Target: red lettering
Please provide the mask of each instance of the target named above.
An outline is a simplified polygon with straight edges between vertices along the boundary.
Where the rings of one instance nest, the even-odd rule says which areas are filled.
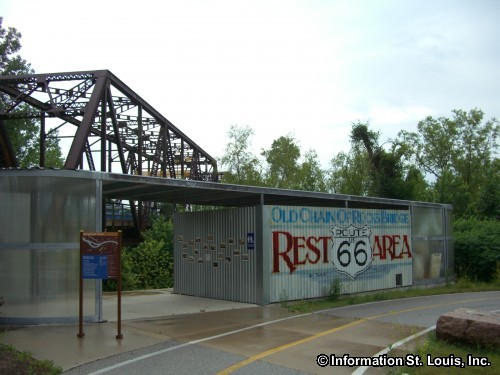
[[[399,259],[403,258],[402,253],[397,254],[397,249],[400,247],[398,246],[400,243],[400,235],[394,235],[392,236],[393,240],[393,247],[395,256],[390,260],[395,259]]]
[[[412,258],[412,254],[410,248],[410,246],[408,241],[408,237],[409,236],[405,235],[403,237],[403,248],[401,253],[401,257],[404,255],[402,254],[407,254],[408,258]]]
[[[293,248],[294,250],[293,254],[294,256],[294,260],[293,264],[296,265],[302,265],[306,263],[306,259],[300,260],[299,262],[299,249],[301,249],[305,248],[305,237],[301,236],[303,237],[293,237]]]
[[[395,259],[403,259],[405,255],[409,258],[413,257],[412,256],[407,235],[384,235],[380,236],[376,235],[374,239],[373,252],[373,257],[377,257],[381,260],[386,260],[388,252],[391,262]],[[402,238],[403,242],[401,242],[401,236]]]
[[[280,273],[279,265],[280,255],[287,265],[290,270],[291,274],[296,268],[290,258],[288,253],[292,248],[293,242],[293,238],[290,233],[286,232],[273,232],[273,273]],[[286,249],[280,252],[280,240],[279,242],[280,235],[285,236],[286,240]]]
[[[382,236],[383,242],[383,246],[385,255],[388,251],[389,252],[391,261],[393,260],[395,256],[394,247],[394,242],[391,235],[384,235]]]
[[[312,264],[316,264],[320,259],[321,258],[321,254],[319,248],[315,246],[312,242],[313,239],[317,244],[319,237],[318,239],[314,237],[309,237],[307,240],[307,246],[312,252],[315,256],[315,258],[311,260],[310,254],[309,252],[306,256],[307,260]]]
[[[331,237],[327,236],[315,237],[293,236],[288,232],[282,232],[278,231],[273,233],[273,273],[280,273],[280,259],[283,259],[291,274],[299,267],[308,263],[312,264],[316,264],[320,261],[322,256],[320,244],[322,244],[323,256],[323,263],[328,263],[328,241]],[[283,242],[285,243],[283,247]]]
[[[328,241],[332,238],[328,236],[323,236],[325,237],[318,237],[320,238],[318,239],[323,241],[323,263],[329,263],[328,256]]]
[[[384,260],[386,259],[386,256],[385,251],[381,245],[380,240],[380,236],[376,235],[375,238],[375,243],[373,247],[373,257],[379,256],[379,259]],[[377,250],[378,250],[378,252],[374,251]]]

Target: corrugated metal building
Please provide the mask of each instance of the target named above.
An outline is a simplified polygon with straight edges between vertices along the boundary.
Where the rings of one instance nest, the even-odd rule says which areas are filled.
[[[385,201],[382,208],[348,208],[347,200],[344,207],[328,207],[324,206],[270,205],[176,214],[174,219],[175,257],[175,291],[184,294],[262,304],[277,302],[283,299],[294,300],[326,296],[332,286],[338,285],[343,293],[356,293],[444,281],[445,275],[453,275],[453,256],[450,226],[451,207],[410,202],[404,210],[401,201]],[[382,203],[374,199],[363,206],[368,207]]]
[[[263,304],[279,301],[283,297],[289,300],[321,296],[336,279],[340,281],[343,294],[444,281],[445,275],[453,275],[453,246],[451,228],[452,206],[427,203],[254,187],[77,170],[0,170],[0,295],[5,297],[0,324],[26,324],[76,321],[78,316],[79,230],[99,231],[105,219],[104,202],[109,199],[195,204],[230,208],[187,213],[177,213],[174,219],[175,241],[175,291],[183,294]],[[98,321],[101,313],[99,303],[100,285],[85,279],[85,316]]]

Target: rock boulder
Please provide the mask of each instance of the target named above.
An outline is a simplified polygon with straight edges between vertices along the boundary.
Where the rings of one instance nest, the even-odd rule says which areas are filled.
[[[436,324],[436,335],[438,339],[450,342],[460,342],[474,345],[478,344],[485,347],[493,347],[500,348],[500,313],[493,313],[465,308],[458,309],[444,314],[439,317]]]

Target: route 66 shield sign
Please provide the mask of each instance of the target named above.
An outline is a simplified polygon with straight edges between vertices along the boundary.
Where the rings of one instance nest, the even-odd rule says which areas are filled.
[[[332,227],[331,231],[333,235],[333,247],[332,262],[336,270],[349,276],[353,279],[359,274],[365,271],[371,264],[373,257],[372,247],[370,241],[371,230],[367,225],[363,227],[358,227],[351,225],[346,227],[336,226]]]

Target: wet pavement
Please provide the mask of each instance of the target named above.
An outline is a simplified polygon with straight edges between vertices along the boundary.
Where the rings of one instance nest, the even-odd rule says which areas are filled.
[[[85,338],[77,339],[78,325],[29,326],[10,330],[0,337],[1,342],[32,353],[35,358],[52,360],[70,374],[104,373],[134,374],[140,372],[150,374],[176,374],[197,372],[246,374],[257,373],[302,374],[328,373],[351,374],[356,368],[336,366],[319,367],[315,361],[319,354],[342,356],[370,357],[398,341],[434,324],[440,314],[461,307],[479,308],[490,311],[500,309],[500,292],[425,297],[344,307],[311,314],[297,314],[273,305],[263,307],[247,304],[176,295],[167,290],[125,294],[122,304],[122,340],[115,339],[117,331],[115,295],[106,295],[103,302],[104,316],[109,321],[101,323],[89,323],[84,325]],[[367,374],[383,374],[384,368],[369,368]],[[408,344],[402,351],[411,350],[414,344]]]
[[[160,317],[166,326],[170,325],[174,332],[186,329],[186,335],[195,328],[189,328],[192,324],[182,325],[173,323],[173,319],[177,317],[182,321],[196,322],[197,326],[203,326],[202,319],[195,317],[222,311],[230,311],[235,309],[244,310],[251,308],[257,308],[256,305],[230,301],[218,300],[174,294],[171,289],[130,292],[124,292],[122,296],[122,328],[123,340],[117,340],[116,335],[118,331],[117,322],[117,300],[116,293],[108,293],[103,296],[103,323],[86,323],[83,327],[84,337],[80,339],[76,337],[79,331],[78,324],[50,325],[40,325],[16,327],[12,326],[0,326],[7,331],[0,336],[0,343],[14,346],[17,350],[30,352],[35,358],[52,360],[55,364],[66,370],[82,364],[122,353],[150,346],[172,339],[168,332],[163,328],[154,327],[148,322]],[[75,306],[76,315],[79,306]],[[144,321],[143,326],[138,322]]]

